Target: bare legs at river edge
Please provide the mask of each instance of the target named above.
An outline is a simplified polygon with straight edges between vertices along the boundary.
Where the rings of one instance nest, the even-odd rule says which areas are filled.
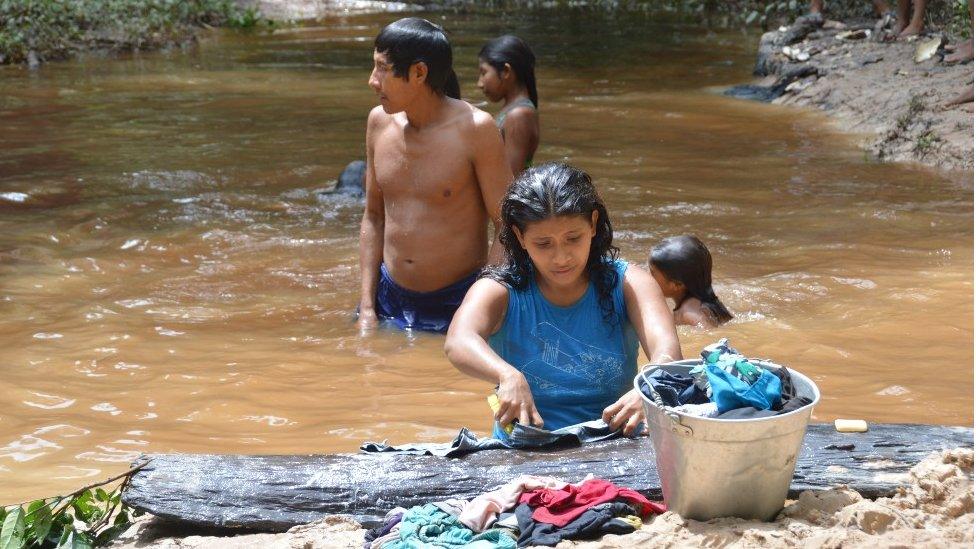
[[[924,26],[924,15],[926,4],[926,0],[899,0],[898,5],[896,29],[898,33],[898,38],[901,39],[920,34]]]
[[[885,13],[890,12],[890,6],[883,0],[871,0],[878,17],[883,17]],[[816,14],[824,12],[824,0],[811,0],[810,9],[810,14]]]
[[[947,51],[955,52],[943,58],[945,63],[965,63],[974,59],[973,38],[971,37],[963,43],[950,45],[946,47]],[[972,24],[973,21],[973,0],[969,0],[968,5]]]
[[[948,64],[957,63],[965,63],[973,61],[974,57],[973,44],[973,36],[966,41],[959,44],[947,46],[945,50],[955,52],[944,58],[944,62]],[[972,83],[963,91],[957,96],[945,104],[948,107],[974,102],[974,87]],[[970,14],[971,24],[973,21],[973,0],[969,0],[968,5]]]

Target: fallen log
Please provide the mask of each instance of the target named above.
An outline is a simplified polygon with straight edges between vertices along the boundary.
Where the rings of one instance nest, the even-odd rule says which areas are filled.
[[[545,451],[486,450],[458,458],[380,454],[293,455],[268,456],[188,454],[157,454],[144,457],[152,460],[134,476],[123,497],[126,503],[163,519],[203,528],[232,528],[276,532],[313,521],[327,514],[349,515],[367,527],[381,522],[386,512],[396,506],[406,507],[451,498],[470,498],[522,474],[554,476],[575,483],[589,474],[635,489],[653,499],[661,499],[660,483],[649,438],[611,440],[573,448]],[[811,424],[808,429],[790,490],[791,498],[801,491],[847,485],[869,498],[892,495],[898,487],[908,483],[908,470],[930,453],[944,449],[973,446],[972,428],[905,424],[874,424],[868,433],[838,434],[831,424]]]

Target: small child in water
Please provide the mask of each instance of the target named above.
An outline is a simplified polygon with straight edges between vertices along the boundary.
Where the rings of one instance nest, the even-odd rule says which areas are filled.
[[[707,248],[697,237],[689,235],[668,237],[653,247],[649,261],[650,272],[661,288],[665,297],[674,300],[674,320],[676,325],[690,325],[708,328],[724,324],[731,319],[732,315],[716,295],[712,287],[712,258]]]

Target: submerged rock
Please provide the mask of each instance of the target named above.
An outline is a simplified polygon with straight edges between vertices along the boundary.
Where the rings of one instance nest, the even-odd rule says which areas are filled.
[[[753,100],[765,102],[770,102],[786,93],[790,86],[801,79],[809,78],[816,79],[819,70],[811,65],[801,65],[791,69],[778,78],[772,85],[750,84],[734,86],[725,91],[724,95],[741,99]],[[803,87],[810,85],[808,81]]]
[[[323,198],[339,196],[361,199],[366,195],[364,190],[366,165],[364,161],[356,160],[348,164],[340,175],[334,188],[319,192],[319,197]]]

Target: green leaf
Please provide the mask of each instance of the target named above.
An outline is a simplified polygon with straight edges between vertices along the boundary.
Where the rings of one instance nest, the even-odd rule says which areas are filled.
[[[109,500],[109,494],[105,490],[101,488],[97,488],[95,492],[95,500],[104,502]]]
[[[46,538],[51,528],[52,520],[51,508],[45,505],[34,511],[33,530],[34,539],[41,540]]]
[[[79,532],[75,532],[73,542],[70,549],[92,549],[94,544],[93,540],[87,534]]]
[[[87,490],[79,495],[73,500],[71,505],[75,512],[76,518],[88,524],[99,518],[103,515],[103,511],[99,506],[94,504],[94,497],[91,490]]]
[[[0,533],[0,549],[21,549],[25,544],[26,526],[24,517],[25,513],[21,507],[17,506],[10,511],[5,518]]]
[[[128,510],[123,506],[119,512],[116,516],[114,520],[114,525],[127,524],[127,525],[131,523],[131,518],[130,518]]]
[[[39,509],[46,506],[46,501],[42,499],[36,500],[31,502],[28,506],[26,511],[28,515],[34,513]]]
[[[57,543],[57,548],[60,549],[64,547],[70,547],[71,540],[73,539],[74,531],[71,526],[66,526],[62,532]]]
[[[99,547],[107,544],[115,539],[131,527],[131,524],[127,523],[117,524],[101,532],[94,540],[94,546]]]
[[[56,549],[93,549],[93,544],[91,538],[84,533],[71,530],[66,530],[59,543]]]

